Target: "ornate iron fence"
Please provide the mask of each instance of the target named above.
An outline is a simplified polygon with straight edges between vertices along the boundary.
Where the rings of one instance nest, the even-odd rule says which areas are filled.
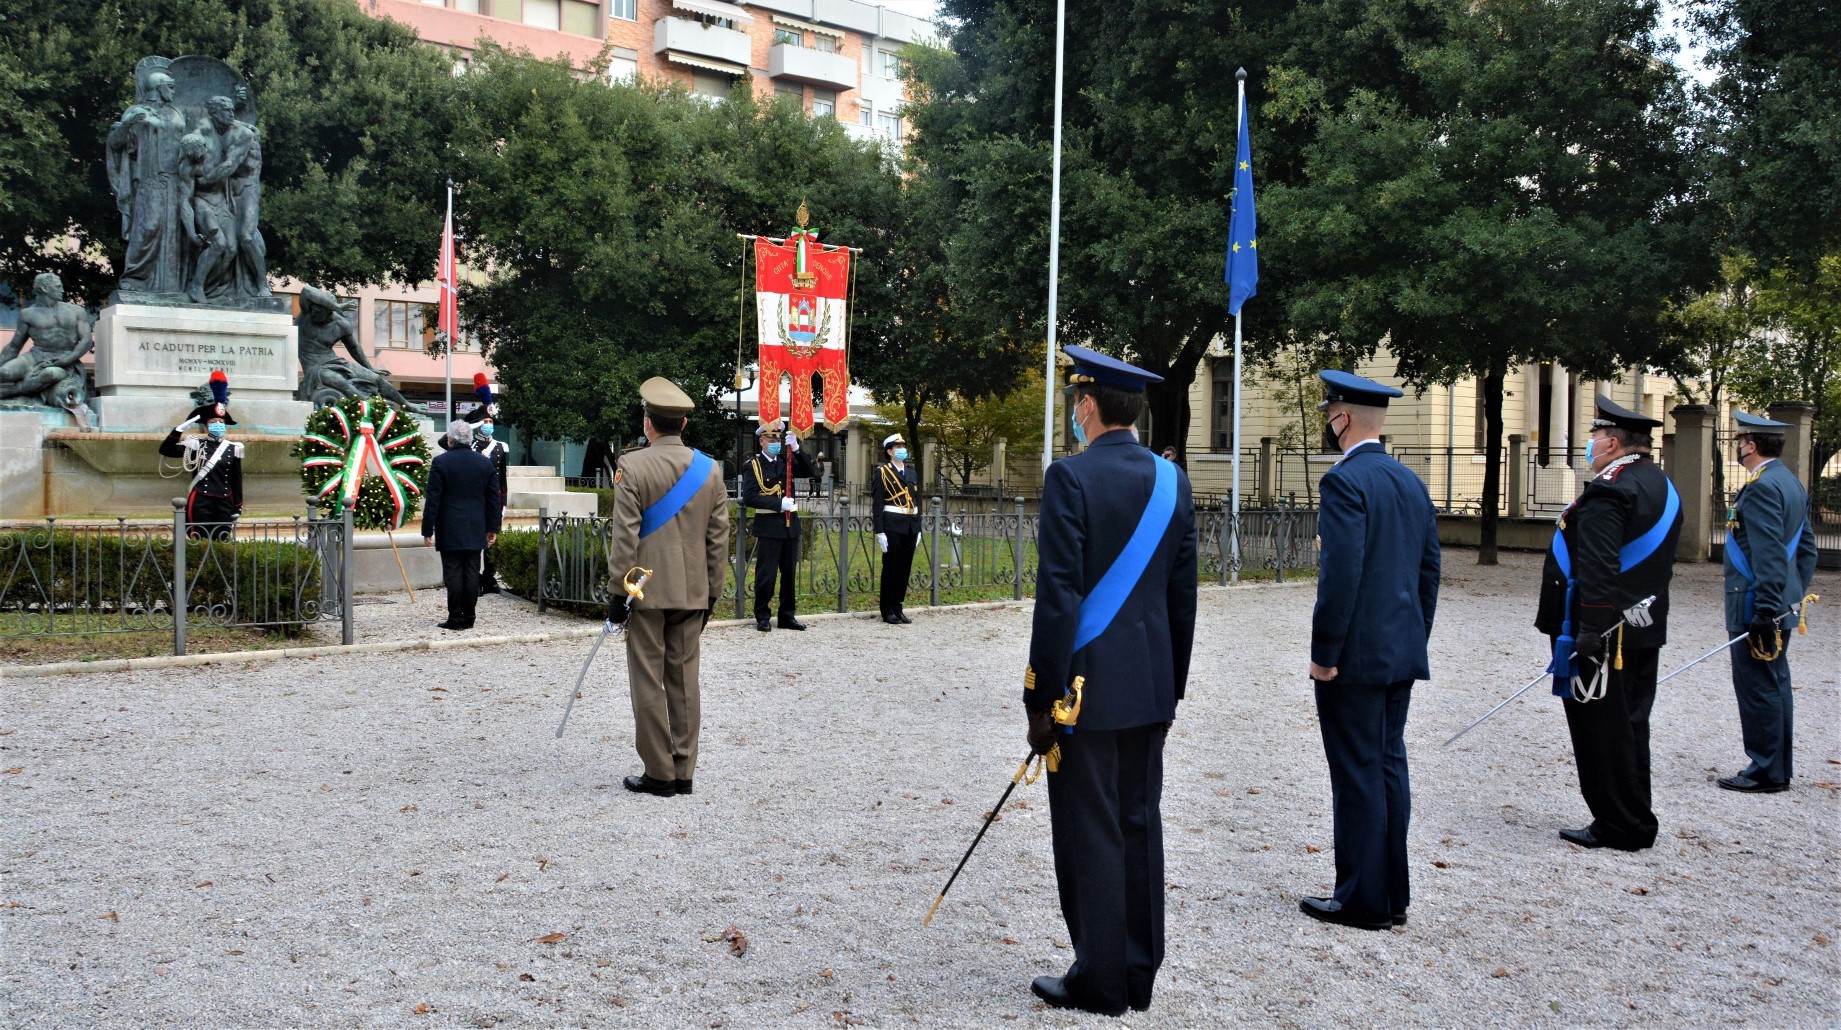
[[[1032,597],[1036,581],[1039,516],[1021,499],[1011,499],[1008,510],[950,510],[935,497],[924,514],[907,593],[917,603],[936,605],[981,599]],[[794,573],[796,607],[800,612],[874,610],[877,602],[881,560],[870,517],[839,496],[834,513],[801,510],[799,555]],[[1224,511],[1197,512],[1198,573],[1203,582],[1226,583],[1240,575],[1265,570],[1284,576],[1316,569],[1316,511],[1291,504],[1276,509],[1243,511],[1236,549],[1232,521]],[[608,542],[612,522],[602,518],[551,516],[540,512],[537,556],[540,609],[559,604],[604,605],[609,595]],[[739,618],[752,617],[755,538],[750,530],[755,515],[745,510],[730,510],[731,543],[720,606]]]
[[[188,626],[292,629],[338,618],[344,643],[351,643],[351,516],[348,508],[339,520],[304,517],[241,520],[224,539],[187,538],[182,501],[176,501],[172,522],[116,520],[114,524],[41,522],[0,526],[0,636],[71,636],[105,633],[172,632],[174,654],[185,654]]]

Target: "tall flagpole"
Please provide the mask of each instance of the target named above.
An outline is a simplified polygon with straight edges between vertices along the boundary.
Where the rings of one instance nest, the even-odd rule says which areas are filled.
[[[1055,375],[1057,352],[1058,290],[1058,269],[1062,116],[1062,101],[1065,49],[1066,0],[1057,0],[1057,17],[1051,199],[1051,212],[1045,379],[1044,433],[1042,451],[1042,466],[1045,476],[1052,459],[1054,423]]]
[[[1229,521],[1231,544],[1230,578],[1237,584],[1240,567],[1241,461],[1242,371],[1242,320],[1240,311],[1234,313],[1234,364],[1233,403],[1231,512]],[[1237,71],[1238,92],[1237,129],[1245,120],[1245,92],[1246,70],[1242,68]]]
[[[443,246],[442,273],[448,276],[449,281],[438,287],[443,290],[457,290],[457,274],[453,242],[453,183],[450,178],[447,182],[447,208]],[[457,328],[457,317],[448,329],[448,336],[444,350],[445,357],[446,423],[451,425],[454,419],[452,354]],[[445,311],[453,299],[444,293],[441,298],[441,310]]]

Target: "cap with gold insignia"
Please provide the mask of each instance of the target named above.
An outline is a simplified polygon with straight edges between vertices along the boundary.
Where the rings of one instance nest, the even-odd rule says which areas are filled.
[[[695,404],[683,390],[667,379],[655,376],[642,383],[639,391],[643,404],[649,413],[672,418],[686,417],[695,411]]]
[[[885,438],[882,442],[882,446],[885,450],[897,443],[906,443],[901,433],[897,432]]]
[[[1735,409],[1733,415],[1736,434],[1783,435],[1793,426],[1787,423],[1749,414]]]
[[[1115,387],[1132,392],[1144,392],[1148,384],[1162,382],[1164,377],[1143,370],[1122,361],[1080,346],[1067,346],[1061,350],[1073,363],[1066,378],[1070,385],[1097,384]]]
[[[786,432],[779,419],[769,423],[761,423],[754,432],[757,437],[765,437],[782,438]]]
[[[1594,430],[1615,428],[1646,435],[1662,424],[1661,420],[1648,417],[1614,403],[1605,395],[1598,393],[1595,397],[1596,416],[1591,420],[1590,428]]]
[[[1332,402],[1386,408],[1391,399],[1404,396],[1403,391],[1360,376],[1334,369],[1319,370],[1318,377],[1323,383],[1323,398],[1317,408],[1324,411]]]

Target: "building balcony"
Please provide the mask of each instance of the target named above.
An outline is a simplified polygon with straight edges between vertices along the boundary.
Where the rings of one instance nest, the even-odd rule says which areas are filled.
[[[732,66],[735,72],[745,71],[751,58],[751,41],[748,34],[737,30],[707,25],[694,21],[673,17],[663,17],[654,22],[654,53],[670,52],[713,61]]]
[[[839,121],[848,138],[862,142],[876,142],[881,144],[885,154],[898,157],[902,152],[903,147],[901,139],[892,133],[869,126],[856,123]]]
[[[768,70],[771,77],[808,82],[842,91],[856,88],[858,83],[858,69],[855,61],[838,54],[783,43],[774,46],[770,49]]]
[[[905,102],[905,85],[903,81],[871,73],[864,76],[859,95],[860,100],[873,104],[877,110],[896,110]]]

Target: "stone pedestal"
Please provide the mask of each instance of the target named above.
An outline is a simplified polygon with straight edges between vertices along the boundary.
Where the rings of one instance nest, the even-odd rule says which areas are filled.
[[[1677,560],[1698,562],[1708,559],[1711,542],[1711,518],[1715,505],[1725,502],[1712,496],[1712,449],[1716,420],[1715,410],[1705,405],[1679,405],[1672,410],[1676,429],[1671,450],[1666,455],[1668,475],[1675,485],[1681,500],[1682,528],[1678,539]]]
[[[295,326],[290,316],[276,312],[122,303],[104,308],[95,325],[98,428],[106,432],[142,432],[167,429],[184,419],[192,406],[187,392],[206,382],[213,370],[224,370],[231,389],[230,407],[238,433],[299,434],[311,407],[293,398],[299,367]]]
[[[1769,406],[1767,413],[1769,418],[1791,424],[1792,428],[1785,433],[1785,446],[1779,460],[1795,474],[1807,490],[1812,491],[1817,474],[1811,455],[1812,447],[1812,427],[1815,410],[1812,405],[1801,402],[1780,402]]]

